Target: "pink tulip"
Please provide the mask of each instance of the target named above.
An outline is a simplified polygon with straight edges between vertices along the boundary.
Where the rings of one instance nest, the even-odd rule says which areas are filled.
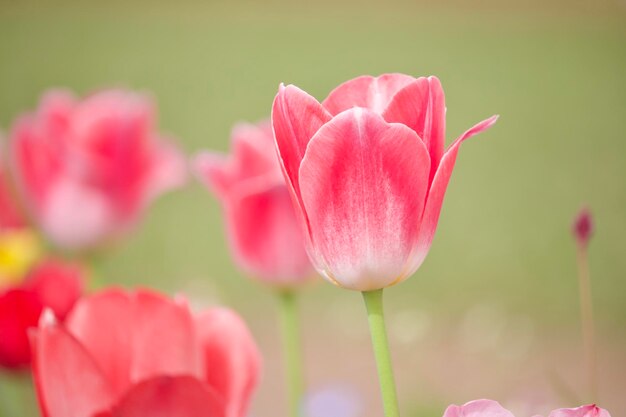
[[[251,335],[244,323],[235,313],[222,309],[213,309],[196,316],[192,315],[183,299],[173,300],[146,290],[127,292],[120,290],[107,290],[81,300],[67,318],[65,325],[60,325],[47,311],[31,339],[34,356],[33,369],[41,411],[45,417],[161,417],[244,417],[259,373],[260,357]]]
[[[273,104],[272,121],[279,155],[284,173],[305,233],[308,252],[317,270],[330,281],[341,287],[362,291],[376,290],[401,282],[417,270],[427,255],[435,232],[445,192],[462,142],[493,125],[498,117],[492,117],[467,130],[444,152],[445,112],[444,92],[437,77],[415,78],[400,74],[386,74],[376,78],[364,76],[349,81],[334,89],[322,104],[293,85],[281,86]]]
[[[475,400],[467,403],[461,406],[453,405],[449,406],[444,413],[443,417],[515,417],[512,413],[501,406],[498,402],[490,400]],[[558,409],[551,412],[548,417],[611,417],[609,412],[594,405],[586,405],[577,408],[563,409]]]
[[[98,92],[80,101],[66,91],[51,91],[44,95],[37,110],[18,119],[13,128],[11,138],[13,161],[20,188],[32,215],[52,241],[63,248],[76,249],[95,246],[127,229],[139,217],[150,201],[160,194],[181,184],[185,176],[184,161],[178,150],[155,131],[155,112],[151,100],[136,93],[118,90]]]
[[[80,266],[49,259],[39,263],[25,278],[23,283],[0,290],[0,366],[11,369],[27,368],[31,360],[31,354],[27,332],[28,328],[37,326],[42,310],[48,307],[62,321],[82,294],[84,283],[84,272]]]
[[[312,268],[305,250],[303,238],[275,151],[270,123],[261,123],[257,125],[241,124],[233,128],[231,156],[207,152],[200,153],[194,160],[194,166],[198,176],[220,200],[225,214],[230,244],[236,260],[243,270],[268,282],[281,286],[290,286],[301,282],[312,275]]]

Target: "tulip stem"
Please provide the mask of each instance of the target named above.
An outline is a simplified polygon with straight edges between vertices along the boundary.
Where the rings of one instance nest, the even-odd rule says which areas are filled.
[[[580,302],[581,322],[584,350],[587,382],[588,386],[588,400],[592,402],[597,402],[597,379],[596,358],[595,337],[592,298],[589,268],[588,263],[588,254],[586,245],[579,245],[577,254],[579,278],[579,288]]]
[[[384,318],[383,305],[383,289],[372,291],[363,291],[363,296],[367,312],[373,348],[376,361],[383,404],[385,417],[399,417],[399,410],[396,390]]]
[[[299,417],[301,402],[303,395],[304,387],[302,365],[301,344],[299,332],[299,326],[297,314],[296,293],[290,290],[279,291],[281,311],[281,319],[283,343],[285,362],[286,382],[289,401],[289,417]]]

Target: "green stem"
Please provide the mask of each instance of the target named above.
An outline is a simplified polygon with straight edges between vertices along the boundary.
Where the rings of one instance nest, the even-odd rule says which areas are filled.
[[[296,295],[293,291],[286,290],[280,292],[281,322],[285,362],[286,381],[289,401],[289,417],[298,417],[300,414],[300,406],[303,394],[304,388],[302,365],[301,347],[297,314]]]
[[[588,401],[593,402],[597,402],[598,397],[597,380],[596,355],[596,348],[591,287],[587,247],[585,246],[579,246],[577,255],[579,275],[579,289],[582,333],[583,337],[586,372],[586,376],[588,387]]]
[[[383,289],[378,290],[362,292],[367,311],[370,330],[373,348],[376,361],[381,393],[383,402],[385,417],[399,417],[399,410],[391,360],[388,343],[384,319],[383,304]]]

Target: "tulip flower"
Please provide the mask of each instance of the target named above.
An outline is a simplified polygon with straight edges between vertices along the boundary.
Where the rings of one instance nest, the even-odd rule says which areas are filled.
[[[118,90],[99,92],[80,100],[67,91],[50,91],[44,95],[36,111],[22,116],[16,121],[10,134],[11,154],[19,189],[33,218],[53,243],[67,250],[90,249],[126,231],[140,216],[151,201],[160,194],[182,184],[185,176],[184,160],[175,146],[155,131],[155,115],[153,103],[146,97],[136,93]]]
[[[293,287],[312,276],[312,269],[304,245],[304,241],[276,155],[270,123],[259,123],[258,125],[240,124],[233,129],[231,137],[231,154],[228,156],[213,152],[201,152],[195,157],[193,164],[198,177],[220,201],[226,219],[227,233],[234,258],[243,271],[270,284],[281,287]]]
[[[31,354],[27,332],[30,327],[36,327],[43,309],[48,307],[62,322],[76,301],[82,294],[84,281],[82,268],[74,264],[49,259],[40,262],[28,273],[22,282],[17,285],[0,288],[0,366],[10,369],[19,369],[27,367],[31,361]]]
[[[467,139],[495,124],[496,116],[480,122],[456,139],[448,149],[444,151],[446,111],[444,93],[437,77],[417,78],[401,74],[385,74],[378,77],[362,76],[347,82],[334,89],[322,103],[293,85],[281,86],[273,104],[272,121],[279,158],[304,233],[308,253],[315,267],[327,280],[340,287],[363,292],[369,315],[387,417],[397,417],[398,410],[382,314],[382,289],[403,281],[417,270],[427,255],[435,232],[444,196],[461,144]]]
[[[444,153],[445,111],[444,94],[438,79],[434,77],[416,79],[402,74],[386,74],[376,78],[363,76],[340,85],[321,103],[293,85],[281,86],[273,105],[272,119],[279,157],[307,238],[309,254],[319,272],[333,283],[341,287],[361,291],[369,291],[384,288],[406,279],[421,265],[431,245],[445,193],[461,142],[494,125],[495,116],[477,124],[462,135]]]
[[[44,416],[51,417],[245,417],[252,392],[256,386],[260,361],[258,350],[244,322],[233,311],[217,308],[193,316],[184,299],[173,300],[145,289],[131,292],[112,289],[81,299],[63,324],[58,323],[51,311],[46,311],[37,329],[30,334],[34,358],[33,370],[40,408]]]
[[[476,400],[467,403],[461,406],[451,405],[446,410],[443,417],[515,417],[512,413],[501,406],[498,402],[490,400]],[[553,410],[547,417],[610,417],[609,412],[592,404],[583,406],[576,408],[561,409]]]
[[[192,162],[197,176],[220,201],[226,221],[228,240],[236,262],[242,270],[268,284],[278,291],[283,323],[283,331],[286,355],[287,383],[291,405],[291,415],[296,416],[299,412],[303,388],[298,328],[294,295],[299,287],[314,274],[304,246],[304,240],[276,154],[270,122],[262,122],[257,124],[238,124],[231,133],[231,155],[205,151],[198,154]]]

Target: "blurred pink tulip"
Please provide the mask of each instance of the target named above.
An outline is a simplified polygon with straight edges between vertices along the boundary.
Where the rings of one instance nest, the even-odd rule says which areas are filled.
[[[145,417],[245,417],[252,392],[256,384],[259,372],[260,358],[254,340],[242,320],[233,312],[221,309],[213,309],[194,317],[183,300],[173,300],[146,290],[127,292],[120,290],[107,290],[81,300],[68,316],[65,325],[60,325],[47,311],[31,337],[34,359],[33,369],[41,411],[45,417],[102,417],[106,416]]]
[[[293,85],[281,86],[273,104],[272,120],[279,156],[306,238],[308,253],[318,271],[330,281],[341,287],[362,291],[376,290],[401,282],[417,270],[427,255],[436,229],[445,192],[462,142],[493,125],[498,117],[492,117],[476,125],[464,133],[444,152],[446,106],[442,87],[437,77],[415,78],[400,74],[386,74],[379,77],[362,76],[347,82],[334,89],[322,104]]]
[[[479,400],[471,401],[461,406],[453,405],[449,406],[444,413],[443,417],[515,417],[512,413],[501,406],[498,402],[490,400]],[[551,412],[548,417],[611,417],[609,412],[594,405],[586,405],[577,408],[563,409],[558,409]]]
[[[231,155],[227,156],[208,152],[203,152],[197,155],[193,163],[198,176],[220,200],[225,214],[229,239],[234,257],[243,270],[267,282],[281,286],[293,286],[312,276],[313,270],[304,247],[304,241],[276,154],[270,123],[261,123],[257,125],[241,124],[233,128]]]
[[[50,91],[44,95],[37,110],[18,119],[11,132],[12,157],[19,187],[35,220],[54,243],[67,249],[81,249],[95,246],[125,230],[134,223],[151,200],[160,194],[180,185],[185,179],[184,159],[175,146],[161,137],[155,130],[155,112],[151,99],[136,93],[119,90],[97,92],[79,101],[67,91]]]
[[[31,359],[31,352],[28,340],[27,330],[31,327],[36,327],[43,309],[48,307],[62,321],[82,294],[84,285],[84,272],[79,265],[49,259],[38,264],[27,276],[23,282],[0,291],[0,366],[12,369],[19,369],[29,366]]]

